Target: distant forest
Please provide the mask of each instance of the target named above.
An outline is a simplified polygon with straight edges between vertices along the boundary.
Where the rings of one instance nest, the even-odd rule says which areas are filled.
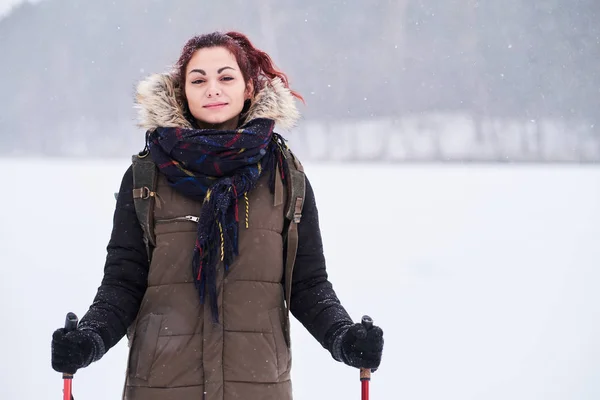
[[[166,71],[177,58],[181,47],[190,36],[216,30],[236,30],[246,33],[257,46],[266,50],[289,77],[292,86],[306,98],[306,106],[299,104],[305,122],[326,124],[400,118],[413,115],[467,115],[475,119],[496,118],[528,122],[546,119],[584,125],[588,135],[599,137],[600,83],[600,5],[597,0],[515,0],[493,1],[457,0],[405,0],[369,2],[297,0],[281,2],[273,0],[212,2],[151,0],[89,1],[69,0],[46,0],[35,4],[23,3],[0,21],[0,68],[4,90],[0,91],[0,154],[67,153],[70,141],[85,144],[85,150],[99,154],[119,154],[123,135],[130,136],[125,142],[128,146],[136,132],[133,99],[136,82],[151,73]]]

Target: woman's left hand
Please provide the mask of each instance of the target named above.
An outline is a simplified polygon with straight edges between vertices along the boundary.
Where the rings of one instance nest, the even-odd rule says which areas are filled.
[[[383,330],[379,327],[374,325],[367,327],[360,323],[357,323],[348,327],[337,340],[339,348],[339,358],[347,365],[358,368],[369,368],[374,371],[379,367],[381,360],[384,341],[383,336]]]

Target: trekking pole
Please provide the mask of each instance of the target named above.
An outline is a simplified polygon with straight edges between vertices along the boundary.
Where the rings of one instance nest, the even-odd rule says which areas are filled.
[[[361,400],[369,400],[369,384],[371,376],[371,369],[367,368],[360,368],[361,393]],[[361,323],[367,330],[371,329],[373,325],[373,321],[370,317],[366,315],[362,317]]]
[[[63,373],[62,376],[64,384],[63,395],[63,400],[74,400],[72,393],[72,384],[73,374]],[[74,313],[70,312],[66,316],[65,325],[64,327],[66,332],[73,331],[77,329],[78,321],[78,317]]]

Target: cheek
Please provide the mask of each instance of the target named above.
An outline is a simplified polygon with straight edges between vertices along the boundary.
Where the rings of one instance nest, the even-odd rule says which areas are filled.
[[[232,92],[232,99],[235,104],[240,107],[240,112],[246,99],[246,94],[245,87],[241,86],[243,87],[237,87],[235,91]]]
[[[184,90],[185,94],[185,98],[188,104],[188,108],[192,108],[192,104],[194,103],[194,94],[193,90],[190,89],[188,85],[186,85]]]
[[[189,110],[193,112],[195,111],[197,112],[202,110],[202,106],[200,100],[201,97],[197,90],[191,89],[187,89],[186,87],[186,97]]]

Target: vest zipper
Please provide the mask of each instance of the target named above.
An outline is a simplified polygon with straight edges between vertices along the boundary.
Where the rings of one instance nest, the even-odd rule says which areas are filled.
[[[159,223],[165,223],[183,221],[188,221],[198,223],[199,221],[199,217],[190,215],[179,217],[178,217],[162,219],[158,219],[154,222]]]

